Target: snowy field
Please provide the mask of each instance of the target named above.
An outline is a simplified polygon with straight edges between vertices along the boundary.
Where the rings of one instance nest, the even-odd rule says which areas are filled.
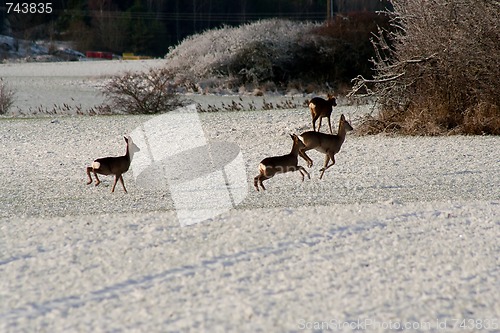
[[[309,170],[311,178],[301,182],[299,173],[279,175],[266,182],[268,191],[256,192],[252,183],[259,163],[264,157],[288,153],[292,142],[288,134],[310,130],[310,114],[306,108],[290,110],[202,113],[197,118],[206,142],[228,142],[239,146],[245,180],[239,188],[242,200],[203,222],[183,227],[179,222],[178,205],[172,198],[173,189],[140,186],[133,169],[123,176],[129,193],[125,194],[118,183],[115,193],[110,193],[113,177],[101,176],[101,186],[86,185],[85,168],[94,158],[124,153],[124,136],[154,120],[156,116],[47,116],[0,119],[0,332],[349,332],[353,331],[462,332],[500,332],[500,137],[472,136],[426,137],[348,136],[335,164],[318,180],[323,155],[314,151],[308,153],[315,163]],[[65,103],[90,107],[103,101],[97,87],[110,75],[125,70],[141,70],[161,64],[161,60],[136,61],[17,64],[0,64],[0,76],[17,92],[14,110]],[[363,107],[339,105],[331,118],[335,128],[340,114],[344,112],[355,128],[357,116],[367,110]],[[214,103],[231,98],[212,96],[195,97],[199,102]]]

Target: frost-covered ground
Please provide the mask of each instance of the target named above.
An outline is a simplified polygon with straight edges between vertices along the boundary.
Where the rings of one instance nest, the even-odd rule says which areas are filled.
[[[123,137],[155,116],[136,116],[0,118],[0,332],[232,332],[365,331],[486,332],[500,332],[500,158],[498,137],[460,136],[430,138],[424,137],[348,136],[335,165],[318,180],[322,154],[310,152],[315,164],[310,170],[312,179],[301,182],[299,173],[279,175],[267,182],[268,192],[255,192],[252,183],[260,160],[267,156],[287,153],[292,145],[288,133],[300,133],[311,128],[308,109],[210,113],[198,115],[206,141],[234,142],[240,149],[248,185],[243,202],[203,223],[181,227],[169,189],[145,188],[135,182],[133,170],[124,175],[128,195],[118,186],[114,194],[110,193],[112,178],[103,176],[100,187],[86,186],[85,167],[96,157],[121,154],[124,150]],[[126,68],[139,70],[162,61],[0,65],[0,74],[18,93],[15,109],[70,102],[91,106],[101,101],[96,87],[103,78]],[[366,109],[339,105],[334,111],[335,125],[341,112],[354,118]],[[228,97],[195,97],[208,104]]]

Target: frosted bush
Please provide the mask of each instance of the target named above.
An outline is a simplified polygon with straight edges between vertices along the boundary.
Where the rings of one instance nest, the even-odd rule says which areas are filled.
[[[275,68],[292,61],[294,50],[302,37],[308,33],[317,24],[294,22],[285,20],[271,19],[235,27],[225,27],[206,31],[200,34],[188,37],[179,45],[171,49],[166,56],[167,62],[167,69],[171,72],[178,83],[194,89],[198,86],[199,82],[207,79],[236,77],[235,85],[247,82],[262,82],[273,78]]]

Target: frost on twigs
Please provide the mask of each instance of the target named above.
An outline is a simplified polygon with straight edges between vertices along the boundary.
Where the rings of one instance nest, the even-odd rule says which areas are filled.
[[[111,79],[103,88],[103,94],[108,98],[110,107],[128,114],[153,114],[165,112],[176,108],[182,104],[176,92],[176,85],[172,82],[170,72],[166,69],[153,68],[146,72],[128,72],[123,75],[117,76]]]
[[[498,18],[500,7],[497,1],[486,1],[466,0],[462,1],[446,0],[427,1],[417,0],[393,0],[394,11],[386,14],[390,16],[393,30],[389,32],[381,30],[372,40],[376,55],[373,60],[375,75],[369,79],[359,76],[353,80],[354,86],[350,95],[371,95],[376,97],[381,111],[377,118],[368,120],[367,132],[394,131],[405,134],[420,135],[460,134],[500,134],[500,67],[497,62],[500,57],[500,30]]]

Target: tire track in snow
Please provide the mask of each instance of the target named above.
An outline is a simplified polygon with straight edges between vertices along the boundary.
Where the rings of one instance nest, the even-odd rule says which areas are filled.
[[[157,284],[162,284],[181,276],[191,276],[204,271],[212,271],[221,266],[231,266],[255,259],[256,256],[277,256],[294,249],[298,249],[304,246],[313,247],[325,242],[329,242],[336,238],[346,238],[355,234],[367,232],[379,228],[385,228],[386,224],[378,221],[363,222],[350,226],[343,226],[332,228],[325,234],[313,233],[303,237],[299,240],[281,242],[274,246],[262,246],[228,255],[217,256],[210,259],[202,260],[198,265],[186,265],[166,270],[157,274],[145,275],[137,279],[128,279],[82,295],[72,295],[37,303],[31,302],[19,307],[14,308],[5,313],[0,313],[0,321],[8,322],[10,326],[21,318],[33,319],[47,314],[53,311],[60,311],[64,312],[71,308],[78,308],[91,303],[99,303],[106,300],[118,298],[120,294],[128,294],[137,288],[148,289]],[[18,256],[17,260],[22,260],[24,256]],[[11,262],[5,259],[5,263]]]

